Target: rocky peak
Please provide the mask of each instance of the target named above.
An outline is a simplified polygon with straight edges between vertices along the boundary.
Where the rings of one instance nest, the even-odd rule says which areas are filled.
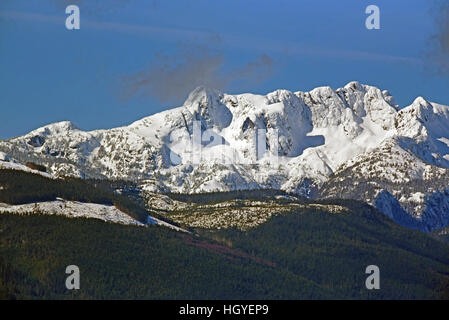
[[[228,127],[232,119],[232,114],[226,105],[222,101],[224,95],[216,90],[203,87],[198,87],[190,93],[183,106],[193,117],[193,119],[203,122],[207,128],[211,128],[216,127],[220,129]]]

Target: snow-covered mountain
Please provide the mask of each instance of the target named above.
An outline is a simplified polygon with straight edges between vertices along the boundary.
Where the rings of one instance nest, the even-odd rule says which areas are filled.
[[[182,106],[147,117],[125,127],[87,132],[80,130],[71,122],[60,122],[35,130],[24,136],[0,142],[0,150],[9,161],[23,163],[29,161],[45,165],[51,175],[140,180],[145,191],[154,192],[168,191],[188,193],[265,188],[281,189],[310,197],[347,197],[365,200],[375,205],[402,224],[428,230],[449,224],[449,178],[449,107],[431,103],[420,97],[410,106],[400,109],[387,91],[352,81],[343,88],[320,87],[308,92],[275,91],[264,96],[251,94],[230,95],[204,88],[194,90]],[[362,183],[367,186],[364,193],[356,192]]]
[[[320,189],[320,196],[326,198],[346,198],[362,200],[370,203],[402,225],[427,231],[437,228],[441,228],[449,224],[449,151],[448,147],[449,127],[449,107],[427,102],[422,98],[417,98],[412,105],[399,111],[395,117],[395,126],[396,132],[393,136],[386,139],[376,148],[352,158],[340,167]]]

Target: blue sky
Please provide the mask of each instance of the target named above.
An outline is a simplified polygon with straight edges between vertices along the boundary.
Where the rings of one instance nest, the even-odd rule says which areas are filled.
[[[251,92],[264,94],[279,88],[306,91],[325,84],[337,89],[352,80],[388,89],[400,106],[407,106],[419,95],[433,101],[449,105],[449,81],[446,76],[436,74],[433,62],[428,56],[431,36],[437,31],[431,9],[434,2],[427,0],[386,0],[380,1],[344,0],[285,0],[271,1],[236,0],[216,1],[194,0],[1,0],[0,5],[0,139],[12,138],[52,122],[70,120],[83,130],[121,126],[143,117],[181,104],[190,89],[202,82],[208,86],[214,86],[227,93]],[[81,30],[70,31],[65,28],[65,6],[73,3],[79,6],[81,13]],[[365,8],[371,4],[379,5],[381,12],[381,30],[365,29]],[[167,88],[173,81],[175,88]]]

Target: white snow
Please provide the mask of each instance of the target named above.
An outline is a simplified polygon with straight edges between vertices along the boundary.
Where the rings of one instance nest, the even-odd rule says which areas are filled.
[[[43,172],[36,170],[34,170],[24,165],[17,163],[4,161],[0,160],[0,169],[6,169],[23,171],[31,173],[40,175],[45,177],[47,178],[54,179],[57,178],[48,173]]]
[[[106,205],[73,201],[67,201],[59,198],[55,201],[51,201],[25,204],[21,205],[12,205],[0,203],[0,213],[27,214],[37,213],[49,215],[60,215],[72,218],[81,217],[94,219],[98,219],[104,221],[128,225],[144,226],[150,224],[158,225],[170,228],[178,231],[187,232],[186,230],[170,224],[154,217],[148,216],[147,224],[142,223],[138,221],[111,205]]]
[[[17,214],[36,213],[40,213],[50,215],[61,215],[69,217],[82,217],[98,219],[111,222],[129,225],[140,225],[145,225],[137,221],[113,206],[89,203],[84,203],[73,201],[67,201],[60,199],[54,201],[42,202],[19,205],[9,205],[0,203],[0,213],[13,213]]]
[[[190,233],[190,232],[184,229],[168,223],[166,222],[151,216],[149,216],[148,219],[147,224],[154,224],[170,228],[171,229],[173,229],[177,231],[188,233]]]

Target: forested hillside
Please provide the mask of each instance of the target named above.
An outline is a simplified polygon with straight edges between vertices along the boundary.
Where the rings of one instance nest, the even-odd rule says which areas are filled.
[[[269,222],[244,232],[237,230],[203,230],[203,234],[211,238],[248,253],[273,262],[279,267],[312,280],[322,286],[336,291],[338,297],[355,298],[405,299],[416,298],[449,298],[449,246],[442,243],[419,231],[412,231],[400,226],[370,206],[357,201],[340,200],[328,202],[343,205],[350,209],[346,214],[330,214],[324,211],[305,209],[300,212],[293,212],[274,216]],[[379,266],[381,273],[381,290],[367,291],[361,285],[366,278],[365,267],[372,264]]]
[[[67,219],[62,217],[33,215],[29,216],[0,215],[0,284],[1,298],[12,299],[171,299],[259,299],[331,298],[333,294],[332,290],[323,288],[302,277],[272,266],[268,261],[259,261],[238,251],[220,246],[205,247],[204,242],[197,238],[159,227],[142,228],[138,227],[125,227],[120,225],[83,219]],[[65,288],[65,267],[74,264],[80,268],[81,278],[81,289],[77,291],[70,291]]]
[[[56,179],[52,179],[35,174],[17,170],[4,170],[0,169],[0,202],[11,204],[23,204],[36,202],[51,201],[61,198],[67,200],[112,205],[139,221],[146,222],[149,213],[144,209],[142,205],[123,195],[116,193],[111,186],[124,184],[124,182],[113,182],[105,180],[86,180],[74,178]]]
[[[436,299],[449,298],[449,246],[417,231],[411,231],[398,226],[373,208],[363,204],[343,201],[339,204],[352,208],[350,213],[337,214],[314,210],[305,210],[278,215],[258,227],[246,231],[230,230],[196,230],[200,236],[183,234],[160,227],[139,228],[83,219],[67,219],[62,217],[33,215],[29,216],[0,215],[0,277],[2,298],[61,299],[113,298],[150,299],[303,299],[320,298],[365,299]],[[65,267],[72,264],[79,266],[81,271],[81,289],[73,292],[65,289]],[[372,264],[379,265],[381,272],[381,290],[370,291],[365,288],[365,267]]]

